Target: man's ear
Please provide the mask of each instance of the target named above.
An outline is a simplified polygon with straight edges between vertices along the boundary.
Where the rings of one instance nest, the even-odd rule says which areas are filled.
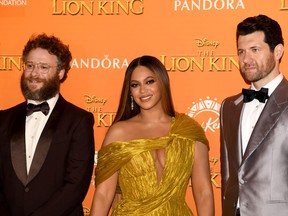
[[[60,82],[63,78],[65,74],[65,69],[61,69],[58,74],[58,75]]]
[[[280,60],[283,55],[284,51],[284,47],[283,44],[279,44],[275,47],[274,51],[274,55],[275,59]]]

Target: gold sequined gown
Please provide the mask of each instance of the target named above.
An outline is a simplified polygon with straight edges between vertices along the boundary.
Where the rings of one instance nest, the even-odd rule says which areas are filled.
[[[196,121],[183,114],[178,114],[172,120],[169,135],[164,137],[149,139],[140,139],[123,142],[114,142],[102,148],[99,152],[99,156],[96,171],[96,186],[117,171],[119,174],[119,183],[122,193],[122,198],[112,213],[113,216],[171,216],[193,216],[192,212],[187,205],[185,201],[186,191],[191,173],[194,156],[194,145],[196,140],[208,145],[208,143],[203,129]],[[165,164],[160,183],[157,178],[155,162],[152,154],[152,150],[165,148]]]

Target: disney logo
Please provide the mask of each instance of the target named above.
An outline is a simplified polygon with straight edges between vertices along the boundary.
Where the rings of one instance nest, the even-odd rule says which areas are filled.
[[[87,104],[94,103],[101,103],[103,106],[107,101],[107,99],[103,98],[98,98],[95,96],[94,95],[92,96],[86,94],[84,95],[85,99],[85,100]]]
[[[212,47],[217,48],[220,44],[220,42],[216,41],[209,41],[209,40],[205,38],[201,39],[199,38],[194,39],[196,40],[196,45],[199,47],[210,46],[214,46]]]

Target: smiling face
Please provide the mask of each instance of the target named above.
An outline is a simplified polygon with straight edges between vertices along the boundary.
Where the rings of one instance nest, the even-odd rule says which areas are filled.
[[[29,99],[39,101],[43,101],[51,98],[55,96],[59,91],[60,85],[60,81],[64,75],[64,70],[57,71],[57,58],[55,55],[51,55],[46,49],[37,48],[30,51],[27,57],[25,64],[29,63],[30,67],[26,66],[26,70],[24,70],[21,79],[21,86],[22,92],[26,99]],[[42,68],[44,64],[45,68]]]
[[[132,96],[134,100],[139,106],[141,110],[158,109],[162,109],[161,98],[161,92],[157,76],[150,70],[146,67],[142,66],[137,66],[133,72],[131,78],[130,87],[130,91]]]
[[[263,86],[275,78],[279,73],[279,47],[283,46],[280,44],[276,46],[274,52],[271,51],[268,44],[264,42],[264,37],[265,37],[264,33],[260,31],[255,32],[247,35],[243,35],[239,36],[238,41],[238,52],[240,71],[244,79],[248,82],[252,82],[255,86],[261,87]]]

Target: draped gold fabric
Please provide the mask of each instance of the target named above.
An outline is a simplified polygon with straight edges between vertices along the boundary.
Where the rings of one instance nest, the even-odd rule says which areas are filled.
[[[114,142],[102,148],[99,152],[99,157],[96,172],[96,186],[112,175],[114,173],[118,171],[119,175],[119,183],[122,193],[122,198],[112,213],[113,216],[136,216],[140,215],[151,216],[192,216],[193,214],[186,204],[185,199],[186,191],[191,173],[194,156],[194,145],[196,140],[208,145],[208,143],[203,129],[196,121],[183,114],[178,114],[172,120],[169,136],[150,139],[140,139],[123,142]],[[160,183],[157,178],[155,162],[152,154],[153,150],[165,148],[165,164]]]

